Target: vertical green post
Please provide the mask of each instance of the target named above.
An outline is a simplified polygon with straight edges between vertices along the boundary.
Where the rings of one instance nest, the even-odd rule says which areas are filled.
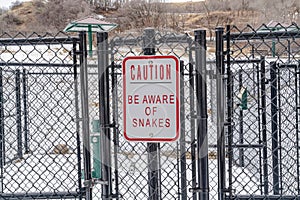
[[[93,166],[92,177],[95,178],[101,178],[101,170],[100,153],[100,121],[98,120],[93,120],[92,123],[92,131],[91,138],[93,153],[92,158],[93,156]]]
[[[89,47],[89,56],[92,57],[92,26],[90,25],[88,25],[88,33]]]

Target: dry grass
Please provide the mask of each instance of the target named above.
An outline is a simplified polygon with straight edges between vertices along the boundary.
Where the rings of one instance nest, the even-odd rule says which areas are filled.
[[[13,7],[12,9],[8,11],[8,13],[13,14],[19,19],[21,23],[18,26],[17,31],[21,31],[19,32],[25,31],[29,31],[28,26],[34,24],[35,20],[35,12],[33,4],[29,1],[30,2],[24,2],[18,6]],[[31,32],[33,32],[32,30]]]

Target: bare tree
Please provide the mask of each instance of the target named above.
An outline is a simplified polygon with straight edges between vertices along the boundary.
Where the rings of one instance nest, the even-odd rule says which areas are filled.
[[[145,0],[133,0],[123,6],[120,11],[119,22],[118,22],[123,29],[138,28],[145,27],[149,26],[158,28],[164,26],[166,21],[165,20],[166,13],[164,12],[164,8],[162,4],[160,3],[152,3],[148,2]]]

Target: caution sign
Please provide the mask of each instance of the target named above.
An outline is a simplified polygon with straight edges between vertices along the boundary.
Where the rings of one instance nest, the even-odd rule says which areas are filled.
[[[122,70],[123,76],[123,109],[124,137],[130,141],[159,142],[170,142],[175,141],[179,138],[180,126],[180,79],[179,60],[174,56],[137,56],[133,57],[128,57],[123,60]]]

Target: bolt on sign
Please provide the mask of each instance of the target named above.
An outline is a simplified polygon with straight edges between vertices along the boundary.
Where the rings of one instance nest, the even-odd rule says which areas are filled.
[[[170,142],[175,141],[179,138],[180,124],[180,77],[179,62],[176,56],[135,56],[131,57],[126,57],[123,61],[122,69],[123,71],[123,108],[124,137],[129,141],[158,142]]]

